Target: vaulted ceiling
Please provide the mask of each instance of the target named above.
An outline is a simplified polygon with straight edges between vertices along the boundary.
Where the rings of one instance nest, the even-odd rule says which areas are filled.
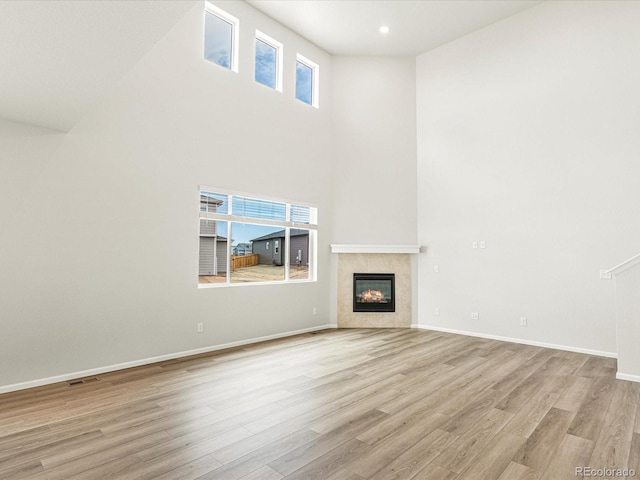
[[[202,1],[188,0],[0,0],[0,118],[67,132],[89,111],[101,102],[124,76],[188,11]],[[538,0],[249,0],[250,4],[334,55],[416,55],[536,5]],[[378,27],[383,24],[390,26],[388,35],[379,34]]]
[[[0,116],[6,119],[64,131],[68,131],[92,108],[105,98],[118,82],[197,2],[191,1],[86,1],[62,0],[54,1],[10,0],[0,2]]]
[[[333,55],[370,55],[413,56],[420,54],[539,4],[540,0],[328,0],[246,0],[252,5]],[[381,34],[378,30],[384,24],[391,30],[385,35]]]

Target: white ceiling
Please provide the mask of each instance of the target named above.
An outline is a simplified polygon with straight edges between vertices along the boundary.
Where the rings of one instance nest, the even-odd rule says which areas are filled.
[[[501,20],[540,3],[542,0],[246,0],[253,6],[333,55],[376,55],[415,56]],[[390,26],[390,32],[384,36],[377,29],[382,25]]]
[[[81,1],[59,0],[55,1],[3,0],[0,4],[0,116],[6,119],[68,132],[86,113],[106,96],[116,84],[197,2],[191,1],[102,0]]]
[[[96,107],[147,52],[193,7],[203,1],[189,0],[0,0],[0,118],[68,132],[90,109]],[[252,5],[330,53],[338,55],[416,55],[538,4],[539,0],[248,0]],[[378,26],[387,24],[392,30],[385,36],[379,34]]]

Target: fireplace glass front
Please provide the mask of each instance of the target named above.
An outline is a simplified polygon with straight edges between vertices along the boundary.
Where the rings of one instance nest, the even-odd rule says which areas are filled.
[[[354,273],[353,292],[353,312],[395,312],[395,278],[394,274],[379,273]]]

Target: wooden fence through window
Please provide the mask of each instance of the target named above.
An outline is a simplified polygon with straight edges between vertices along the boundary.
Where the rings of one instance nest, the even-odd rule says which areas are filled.
[[[259,255],[257,254],[250,254],[246,255],[240,256],[231,255],[231,270],[232,272],[239,268],[248,267],[258,265]]]

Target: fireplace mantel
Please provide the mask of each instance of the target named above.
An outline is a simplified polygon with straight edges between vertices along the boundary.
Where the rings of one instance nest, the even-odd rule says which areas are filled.
[[[338,244],[331,244],[331,253],[354,253],[377,254],[416,254],[420,253],[420,245],[360,245]]]

